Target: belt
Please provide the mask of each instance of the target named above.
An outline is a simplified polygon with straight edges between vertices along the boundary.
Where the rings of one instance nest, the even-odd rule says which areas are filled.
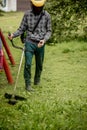
[[[30,42],[38,44],[40,42],[37,40],[29,39],[29,43]]]

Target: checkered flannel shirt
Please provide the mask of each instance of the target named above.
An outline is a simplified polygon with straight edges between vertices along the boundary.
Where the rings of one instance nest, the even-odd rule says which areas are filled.
[[[42,17],[40,20],[40,21],[34,32],[35,33],[32,33],[33,29],[39,18],[41,14],[39,15],[35,15],[32,10],[27,10],[29,11],[26,11],[19,27],[16,32],[13,33],[14,37],[20,36],[22,33],[26,31],[26,35],[27,33],[26,37],[26,41],[33,40],[39,41],[43,39],[45,40],[45,42],[50,38],[51,34],[51,19],[50,15],[47,11],[43,10],[44,15]]]

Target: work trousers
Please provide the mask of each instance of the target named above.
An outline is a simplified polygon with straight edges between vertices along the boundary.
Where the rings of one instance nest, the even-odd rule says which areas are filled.
[[[31,68],[33,55],[35,55],[35,71],[34,82],[39,82],[40,80],[40,78],[43,66],[44,54],[44,50],[45,46],[43,46],[40,48],[37,47],[37,43],[35,43],[28,41],[30,42],[26,42],[25,45],[25,59],[24,74],[25,84],[27,85],[31,85]]]

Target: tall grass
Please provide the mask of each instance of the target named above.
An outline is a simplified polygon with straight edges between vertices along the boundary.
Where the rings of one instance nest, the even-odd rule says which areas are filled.
[[[86,130],[87,128],[87,43],[84,42],[72,41],[67,43],[65,42],[59,44],[51,46],[46,45],[45,52],[44,66],[41,79],[41,84],[38,86],[34,86],[33,83],[34,72],[35,68],[34,59],[33,57],[32,68],[32,86],[35,90],[35,92],[31,93],[26,92],[25,90],[25,86],[23,76],[23,72],[24,64],[23,62],[22,66],[16,92],[17,95],[21,95],[27,98],[27,101],[18,101],[17,105],[12,106],[7,103],[8,100],[4,98],[4,96],[5,92],[12,93],[14,85],[9,85],[5,76],[4,71],[0,74],[0,130]],[[14,19],[12,19],[14,13],[9,14],[7,13],[4,17],[0,17],[0,21],[3,20],[3,23],[0,23],[0,25],[1,25],[10,48],[14,58],[16,62],[16,66],[12,67],[7,56],[7,60],[10,66],[10,67],[14,80],[16,79],[20,58],[22,52],[13,48],[7,38],[7,32],[10,31],[14,31],[18,25],[17,24],[19,23],[20,19],[23,14],[19,15],[21,13],[16,13],[17,17],[18,16],[14,23],[13,24]],[[22,46],[19,38],[18,38],[14,40],[16,44],[17,44]],[[8,22],[5,25],[4,23],[6,18]],[[11,28],[7,28],[10,26],[11,25]],[[9,23],[13,23],[11,24],[9,25]]]

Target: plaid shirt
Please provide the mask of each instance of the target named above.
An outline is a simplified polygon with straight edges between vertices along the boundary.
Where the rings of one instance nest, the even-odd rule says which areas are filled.
[[[37,22],[41,14],[37,15],[34,14],[32,10],[27,10],[29,11],[25,12],[24,16],[20,25],[18,29],[14,34],[13,32],[14,37],[20,36],[22,33],[26,31],[26,35],[27,33],[26,37],[26,41],[30,40],[34,40],[39,41],[43,39],[45,40],[45,42],[50,38],[51,34],[51,20],[50,16],[48,12],[43,10],[43,14],[44,13],[41,19],[40,20],[40,21],[33,34],[32,32],[33,30],[35,25],[36,25]]]

